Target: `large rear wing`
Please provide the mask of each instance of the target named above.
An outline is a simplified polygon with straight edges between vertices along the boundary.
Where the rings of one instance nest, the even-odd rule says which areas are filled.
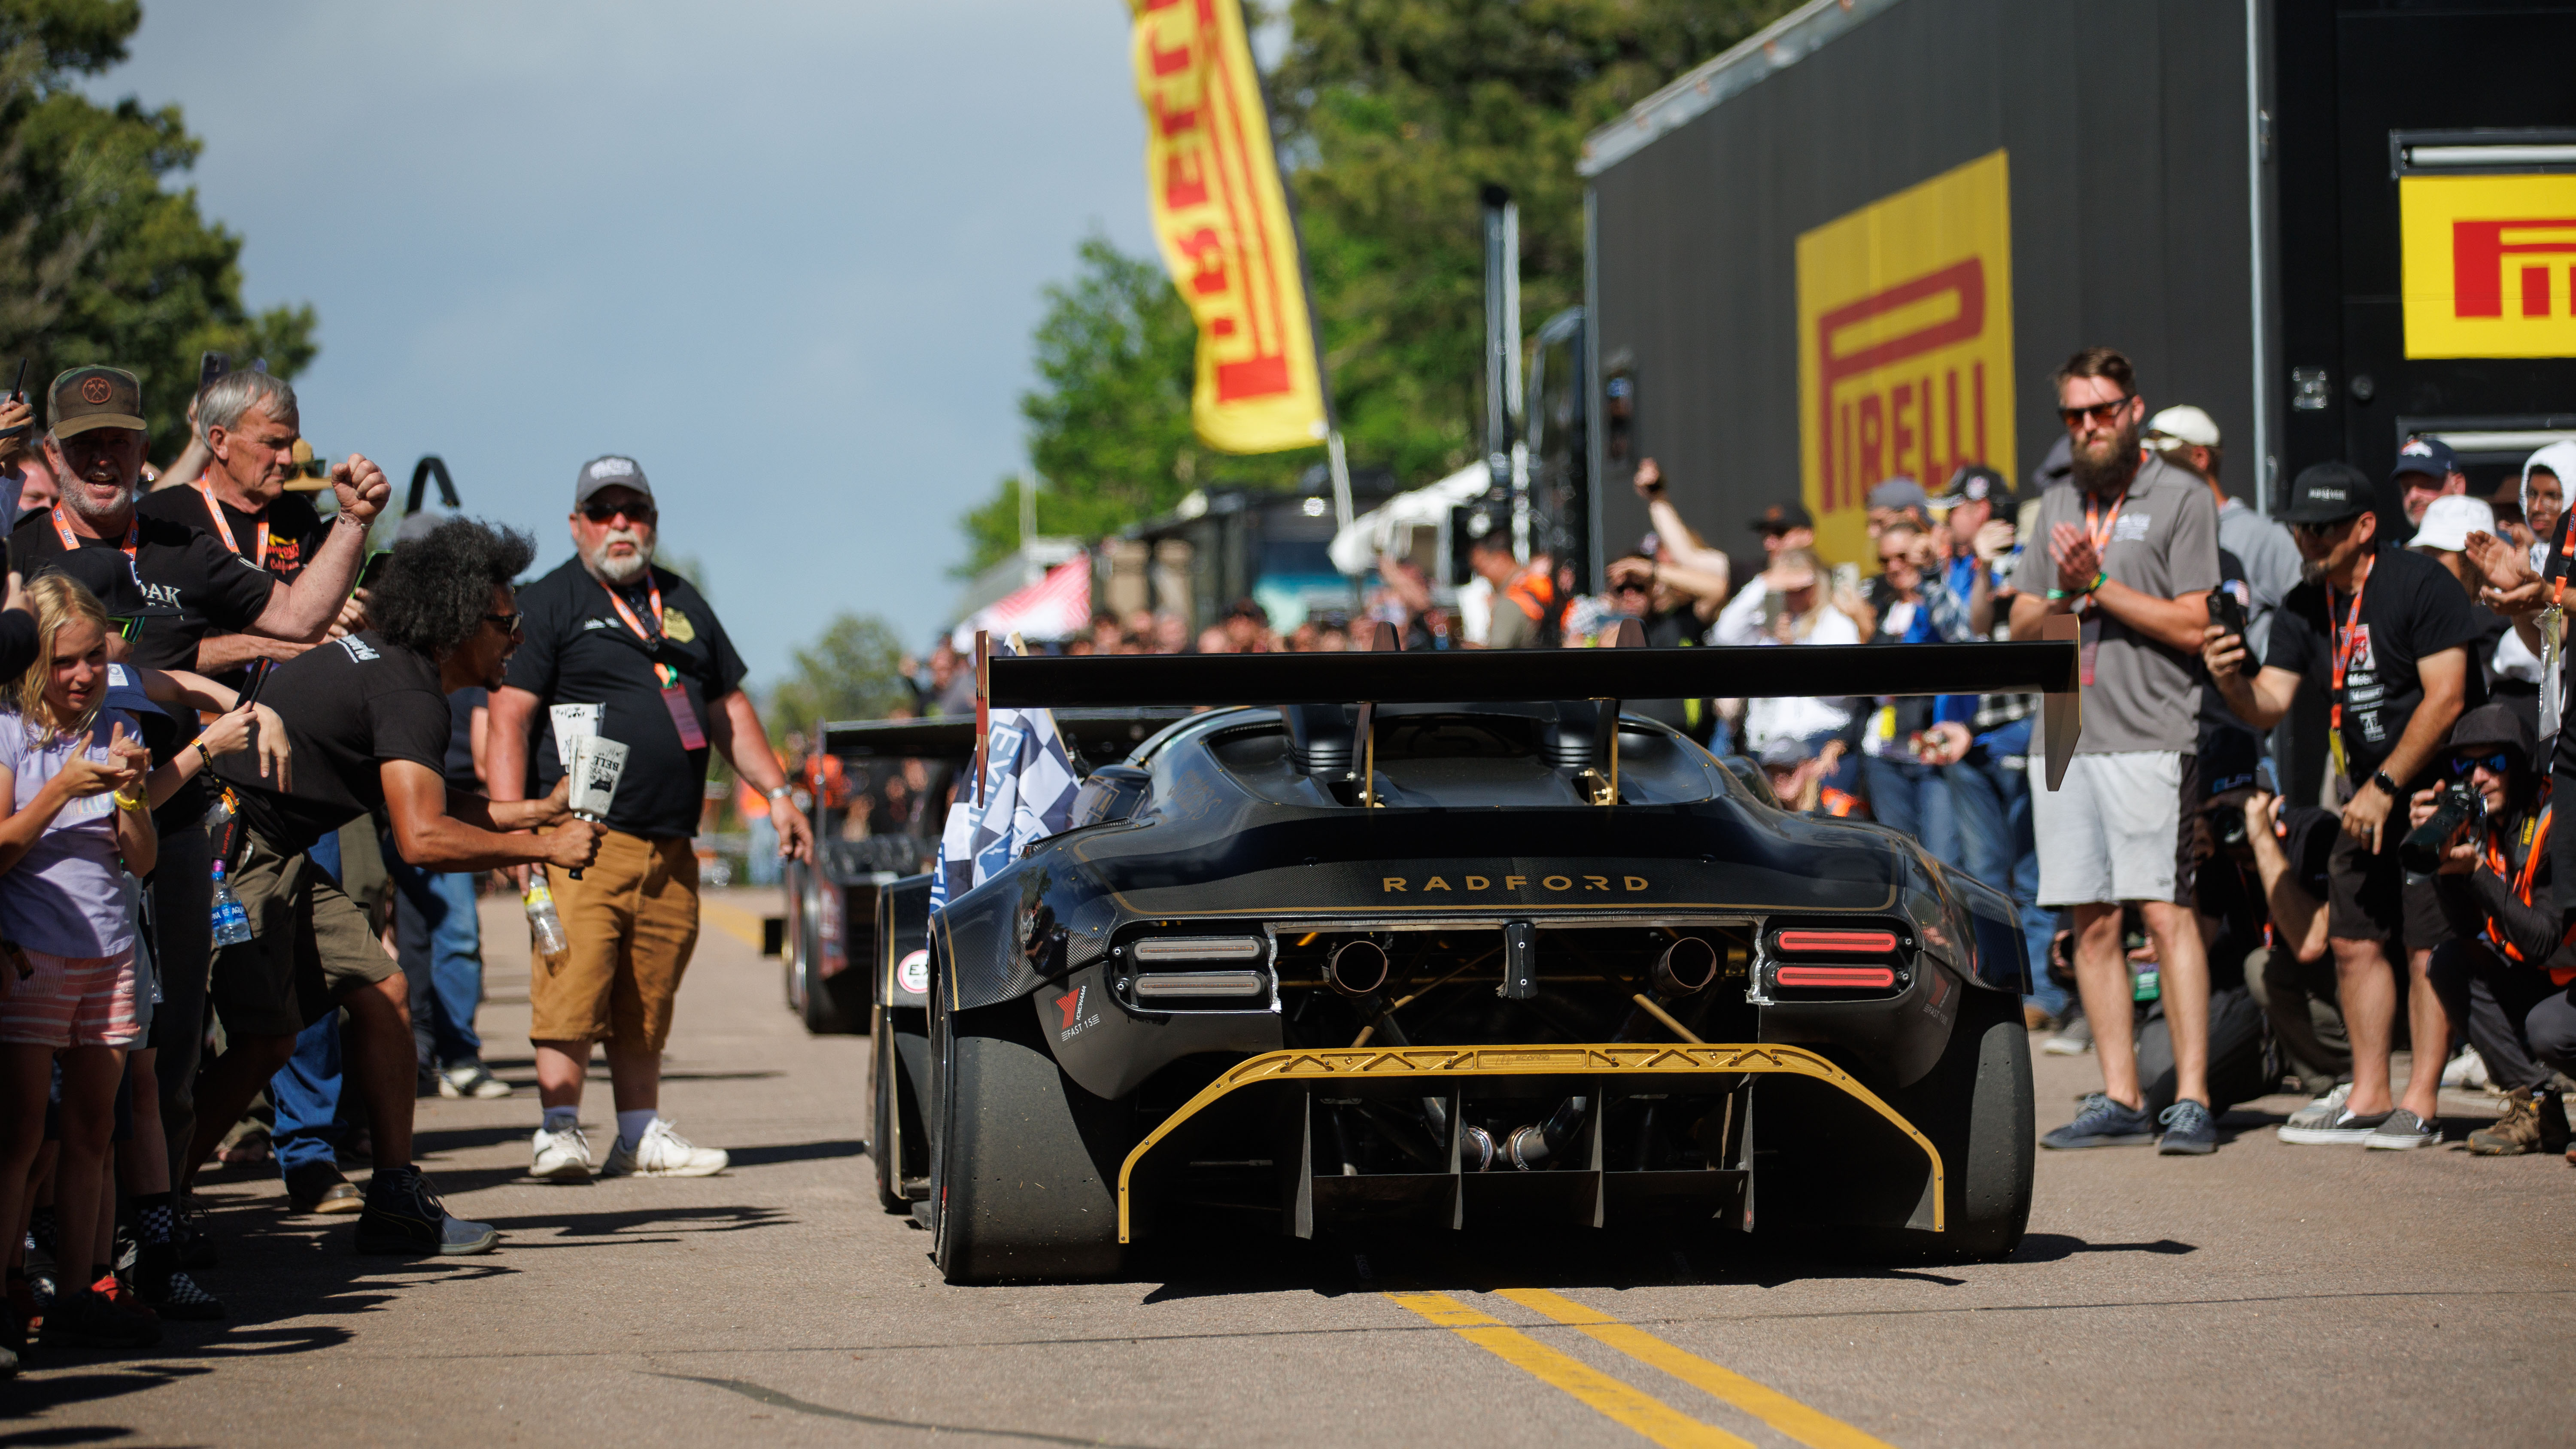
[[[992,654],[978,635],[978,709],[1257,705],[1333,702],[1374,704],[1611,699],[1888,696],[2035,692],[2045,695],[2039,744],[2050,789],[2057,789],[2081,731],[2076,619],[2052,615],[2044,640],[1988,643],[1790,647],[1592,648],[1501,651],[1467,650],[1403,652],[1394,649],[1392,628],[1376,629],[1378,648],[1355,652],[1161,656],[1139,655],[1060,656]]]

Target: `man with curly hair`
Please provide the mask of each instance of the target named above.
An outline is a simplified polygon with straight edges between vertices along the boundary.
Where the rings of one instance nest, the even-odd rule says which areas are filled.
[[[498,685],[522,631],[512,583],[535,555],[529,536],[458,518],[397,547],[368,603],[376,627],[329,642],[277,667],[263,697],[286,721],[294,763],[290,783],[260,778],[256,769],[218,768],[242,800],[240,864],[231,878],[253,925],[254,937],[217,954],[212,994],[227,1027],[228,1049],[208,1065],[198,1088],[199,1116],[186,1167],[192,1174],[264,1082],[289,1058],[298,1031],[325,1011],[347,1008],[349,1072],[368,1100],[376,1166],[357,1228],[358,1251],[412,1255],[480,1253],[498,1241],[492,1227],[450,1217],[411,1157],[416,1060],[403,976],[337,882],[307,859],[313,844],[381,807],[403,858],[422,869],[466,872],[540,863],[578,869],[596,856],[599,826],[567,817],[564,790],[538,800],[500,804],[449,790],[442,772],[450,730],[449,691]]]

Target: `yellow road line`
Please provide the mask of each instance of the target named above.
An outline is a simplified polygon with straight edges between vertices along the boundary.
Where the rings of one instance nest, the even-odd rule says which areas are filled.
[[[1752,1415],[1812,1449],[1891,1449],[1883,1441],[1739,1374],[1679,1348],[1651,1334],[1556,1293],[1539,1289],[1504,1289],[1500,1296],[1578,1330],[1602,1343],[1688,1383]]]
[[[1483,1313],[1440,1293],[1401,1292],[1386,1294],[1392,1301],[1438,1326],[1449,1328],[1470,1342],[1668,1449],[1754,1449],[1747,1440],[1696,1420]]]
[[[702,921],[713,925],[757,950],[763,943],[762,918],[738,906],[701,896],[699,903]]]

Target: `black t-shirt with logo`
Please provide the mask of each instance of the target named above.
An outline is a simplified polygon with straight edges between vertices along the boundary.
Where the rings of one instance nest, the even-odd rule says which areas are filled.
[[[122,552],[123,537],[97,540],[76,534],[78,556],[68,558],[49,509],[30,514],[12,532],[9,545],[14,566],[29,579],[53,566],[98,591],[120,571],[138,585],[148,603],[179,607],[179,616],[145,618],[134,640],[130,662],[141,667],[194,670],[199,642],[209,632],[243,632],[264,612],[278,580],[232,554],[221,541],[196,528],[138,512],[136,554],[129,565]]]
[[[325,541],[327,525],[306,494],[286,491],[273,500],[262,513],[246,513],[227,502],[217,501],[241,555],[284,583],[295,583]],[[165,519],[209,533],[221,545],[221,531],[214,528],[205,495],[192,485],[161,489],[143,497],[137,510],[146,516]],[[264,515],[268,528],[268,542],[263,556],[259,541],[259,528]]]
[[[218,758],[214,772],[235,788],[247,823],[281,850],[293,854],[385,803],[379,767],[389,761],[412,761],[435,772],[443,770],[451,731],[450,707],[436,665],[423,655],[389,642],[373,630],[329,641],[277,666],[261,696],[285,721],[291,748],[291,790],[280,791],[259,778],[256,756],[244,751]]]
[[[2349,779],[2356,784],[2369,778],[2395,746],[2424,695],[2417,666],[2424,656],[2474,644],[2480,630],[2469,601],[2448,569],[2420,555],[2394,546],[2380,548],[2366,578],[2344,688],[2339,697],[2332,693],[2334,640],[2352,606],[2351,596],[2336,590],[2331,601],[2323,583],[2304,583],[2291,590],[2273,617],[2265,665],[2299,672],[2342,705],[2342,732]],[[2472,666],[2466,672],[2463,710],[2485,703],[2486,687],[2482,669]],[[2399,782],[2409,792],[2431,782],[2429,770],[2421,782]]]
[[[621,592],[629,612],[653,639],[641,639],[612,604],[608,588],[574,559],[518,592],[517,606],[524,616],[525,638],[511,659],[505,683],[538,697],[528,790],[532,797],[550,790],[562,774],[547,709],[556,704],[603,704],[599,736],[625,744],[630,752],[606,824],[614,830],[655,840],[694,835],[703,809],[708,748],[686,749],[654,666],[669,666],[703,737],[712,739],[712,708],[738,688],[747,671],[703,595],[681,576],[657,566],[650,573],[661,594],[666,620],[657,626],[643,578]]]

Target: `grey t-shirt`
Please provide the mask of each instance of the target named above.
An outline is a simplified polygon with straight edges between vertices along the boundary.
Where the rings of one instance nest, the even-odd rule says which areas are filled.
[[[2135,633],[2096,605],[2083,612],[2082,641],[2087,666],[2078,754],[2147,751],[2193,752],[2196,747],[2202,669],[2197,652],[2176,650]],[[2110,536],[2102,566],[2110,578],[2151,596],[2167,598],[2210,590],[2220,582],[2217,505],[2207,485],[2198,477],[2151,456],[2144,460],[2113,515],[2110,500],[2095,501],[2096,524],[2107,518]],[[2058,522],[2086,526],[2086,496],[2071,480],[2050,488],[2042,498],[2033,546],[2044,548]]]

